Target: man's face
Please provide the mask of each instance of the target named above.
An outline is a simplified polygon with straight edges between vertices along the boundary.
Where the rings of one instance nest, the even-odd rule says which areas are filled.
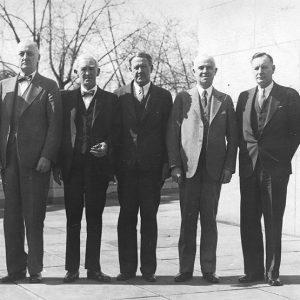
[[[131,62],[130,70],[134,79],[134,80],[139,86],[143,86],[150,82],[150,75],[152,71],[152,66],[150,66],[149,61],[145,58],[138,57],[134,57]]]
[[[217,71],[217,69],[215,66],[214,60],[212,58],[203,56],[205,57],[198,57],[194,63],[193,71],[195,78],[197,82],[202,88],[206,89],[210,87],[212,85],[214,77]]]
[[[78,61],[77,70],[74,71],[78,74],[78,75],[80,82],[84,87],[84,88],[88,90],[93,88],[96,84],[96,77],[98,76],[99,70],[97,67],[96,62],[91,58],[84,58]]]
[[[25,75],[28,75],[36,71],[39,59],[39,55],[38,50],[34,44],[26,43],[20,43],[18,46],[18,52],[19,64],[20,68]]]
[[[257,83],[260,87],[264,88],[268,86],[272,81],[272,77],[275,70],[275,67],[271,61],[268,57],[264,55],[265,56],[258,57],[252,60],[252,67],[254,76]]]

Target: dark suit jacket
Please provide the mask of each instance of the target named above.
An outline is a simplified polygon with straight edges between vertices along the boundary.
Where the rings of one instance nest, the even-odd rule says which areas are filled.
[[[149,97],[143,114],[140,121],[137,117],[135,109],[133,91],[133,81],[132,83],[118,89],[115,93],[118,95],[122,122],[119,140],[118,161],[118,167],[133,168],[137,162],[141,169],[148,170],[158,170],[162,168],[163,163],[168,163],[166,144],[166,135],[167,123],[172,104],[172,98],[170,92],[151,83],[149,91]]]
[[[28,89],[25,99],[25,106],[20,118],[17,134],[17,146],[21,166],[28,168],[36,168],[38,161],[42,156],[54,162],[56,161],[57,152],[59,148],[61,137],[62,114],[61,107],[61,97],[56,83],[52,80],[42,76],[37,72]],[[6,168],[6,157],[7,141],[10,131],[10,126],[13,110],[17,80],[17,76],[15,77],[6,79],[0,82],[1,115],[0,136],[0,146],[1,168]]]
[[[94,97],[96,102],[94,108],[92,126],[90,136],[92,146],[101,142],[105,142],[108,146],[108,154],[100,158],[94,157],[99,173],[111,177],[113,173],[112,164],[112,153],[117,135],[118,127],[118,120],[116,108],[117,101],[117,97],[113,94],[103,90],[98,87]],[[70,91],[62,91],[63,115],[63,131],[61,147],[59,153],[58,166],[61,168],[64,181],[68,179],[71,167],[73,157],[76,135],[76,130],[75,119],[78,108],[79,101],[82,99],[80,88]]]
[[[183,91],[176,96],[168,126],[168,136],[167,140],[170,165],[182,168],[187,178],[193,177],[197,169],[203,141],[203,123],[201,119],[200,104],[200,97],[197,87],[187,91]],[[206,164],[207,170],[211,177],[216,180],[220,180],[221,172],[225,168],[234,172],[235,168],[237,148],[237,132],[235,111],[230,96],[213,89],[211,101],[210,114],[210,121],[207,140],[206,157]]]
[[[253,88],[247,91],[242,92],[239,96],[237,106],[237,116],[239,132],[239,147],[240,149],[239,156],[240,176],[247,177],[253,173],[257,159],[259,159],[264,169],[271,175],[287,175],[291,173],[291,160],[299,144],[300,134],[300,99],[299,95],[294,89],[282,86],[275,83],[270,94],[270,106],[261,136],[256,136],[251,125],[251,110],[256,97],[257,88]]]

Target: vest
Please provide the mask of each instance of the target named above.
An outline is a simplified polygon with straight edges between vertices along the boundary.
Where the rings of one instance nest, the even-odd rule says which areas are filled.
[[[261,136],[266,120],[270,105],[270,94],[268,97],[264,102],[262,108],[259,107],[258,100],[258,91],[256,94],[255,101],[253,101],[253,104],[251,114],[252,128],[256,137],[258,138]]]
[[[78,104],[77,113],[75,119],[76,132],[77,132],[75,141],[75,145],[74,150],[76,153],[80,153],[84,154],[88,152],[92,146],[90,141],[90,137],[93,118],[95,102],[96,102],[95,98],[93,98],[87,110],[85,107],[85,105],[81,96],[79,97]]]

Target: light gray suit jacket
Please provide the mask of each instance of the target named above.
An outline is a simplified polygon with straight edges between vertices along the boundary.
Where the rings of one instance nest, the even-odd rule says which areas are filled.
[[[167,142],[169,159],[170,166],[180,167],[185,173],[186,178],[193,177],[197,169],[203,141],[203,134],[204,126],[201,118],[200,105],[200,97],[196,86],[192,90],[180,92],[176,97],[174,103],[168,126]],[[219,181],[223,168],[228,169],[234,172],[236,159],[237,147],[237,131],[235,111],[230,96],[213,89],[210,110],[210,120],[207,140],[206,159],[206,164],[208,172],[212,178]]]

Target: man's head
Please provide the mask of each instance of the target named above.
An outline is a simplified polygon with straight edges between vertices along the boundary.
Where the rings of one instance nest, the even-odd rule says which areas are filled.
[[[19,60],[19,66],[22,72],[26,75],[28,75],[32,73],[37,70],[38,63],[40,58],[39,50],[37,45],[36,43],[32,41],[27,40],[19,43],[17,47],[17,52]]]
[[[200,55],[195,58],[194,62],[193,71],[195,78],[197,82],[203,89],[207,89],[208,88],[212,85],[214,77],[217,71],[215,61],[213,57],[208,55]]]
[[[256,82],[262,88],[264,88],[268,86],[273,81],[272,77],[275,70],[275,66],[273,63],[273,58],[268,54],[264,52],[260,52],[254,54],[251,60],[251,63]]]
[[[80,55],[77,59],[75,65],[74,71],[78,76],[81,84],[84,88],[88,90],[93,88],[96,84],[96,78],[99,74],[100,70],[98,66],[98,62],[97,61],[93,56],[89,55]]]
[[[138,52],[132,56],[129,61],[129,69],[131,72],[134,80],[139,86],[143,86],[150,82],[150,75],[153,69],[152,60],[152,58],[148,53],[144,52]]]

